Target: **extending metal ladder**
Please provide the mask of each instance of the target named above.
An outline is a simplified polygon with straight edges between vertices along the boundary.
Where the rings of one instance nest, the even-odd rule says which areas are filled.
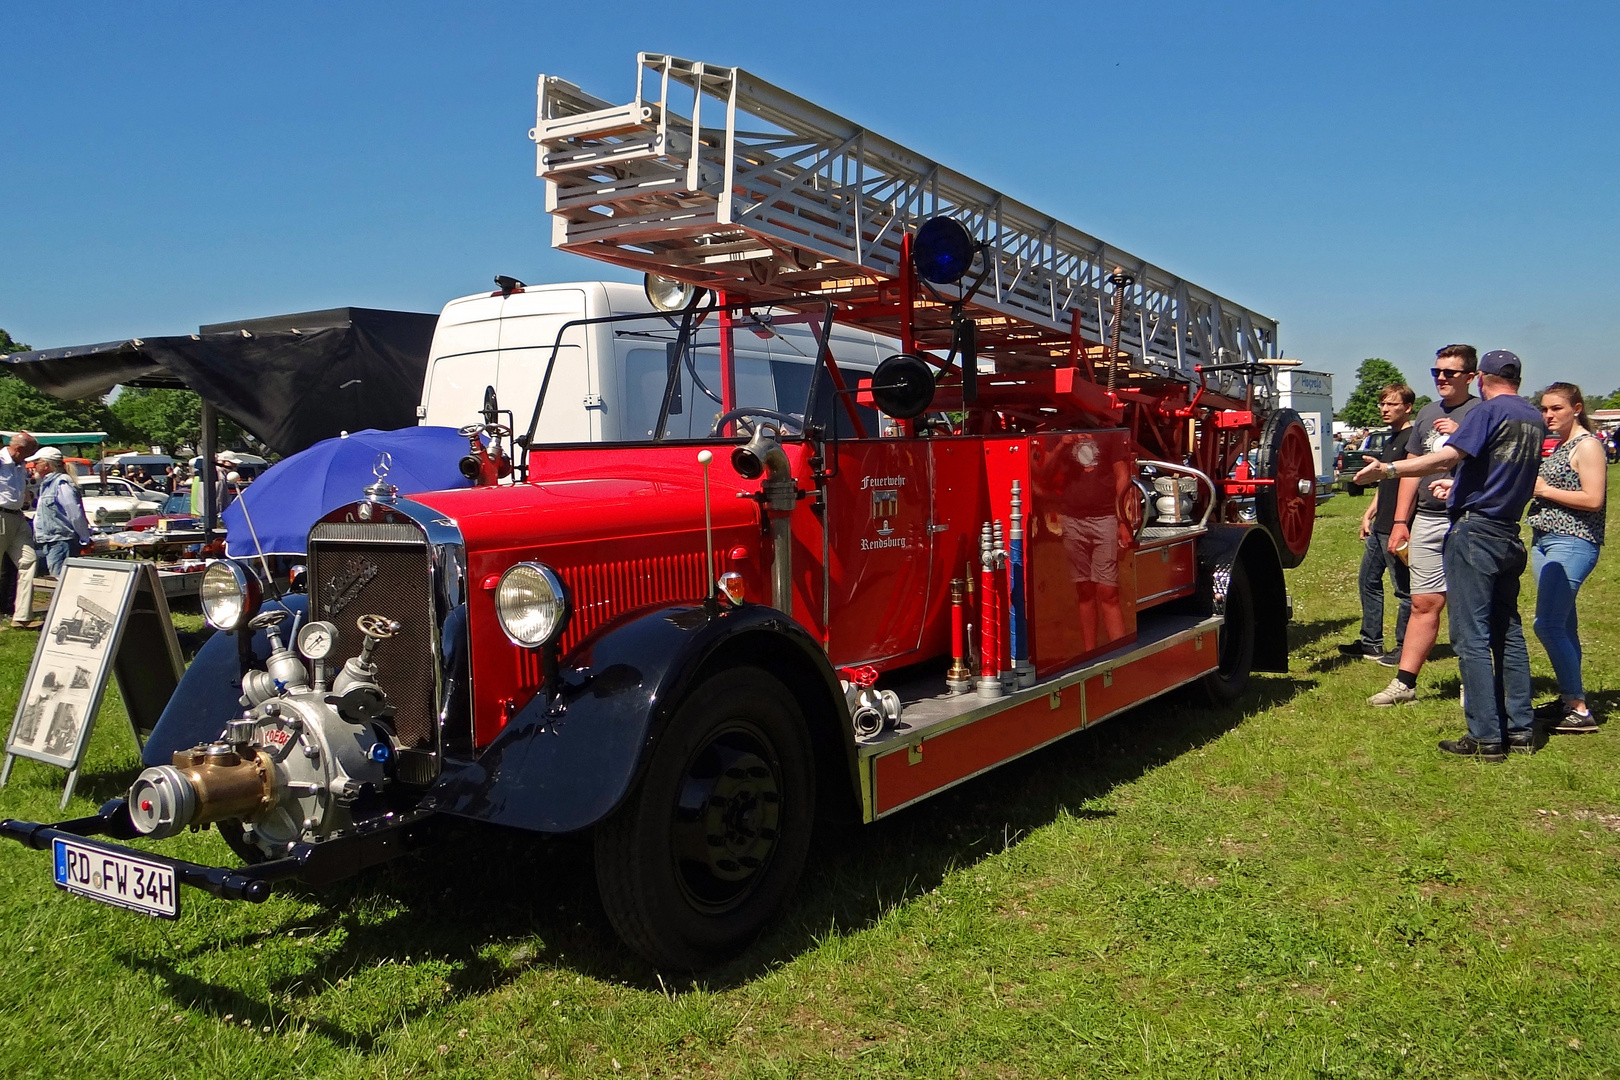
[[[1121,349],[1144,365],[1190,378],[1194,364],[1214,362],[1222,350],[1245,362],[1278,357],[1277,323],[1131,255],[735,67],[718,67],[654,53],[640,53],[635,98],[618,107],[556,77],[540,76],[536,128],[537,174],[546,180],[547,209],[553,216],[553,246],[635,269],[663,274],[761,303],[809,293],[837,301],[850,322],[893,335],[900,305],[902,237],[929,218],[948,214],[968,227],[993,269],[969,308],[980,328],[980,352],[1003,369],[1060,363],[1077,337],[1100,343],[1110,334],[1114,297],[1109,275],[1118,266],[1135,278],[1122,296]],[[946,303],[935,303],[934,331],[947,325]]]

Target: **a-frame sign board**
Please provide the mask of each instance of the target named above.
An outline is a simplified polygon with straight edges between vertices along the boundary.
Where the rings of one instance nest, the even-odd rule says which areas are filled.
[[[5,749],[4,765],[0,767],[0,787],[8,780],[15,757],[28,757],[70,770],[60,805],[64,809],[72,794],[109,673],[115,674],[138,745],[143,746],[182,676],[183,662],[162,586],[153,563],[91,558],[72,558],[65,564],[31,663]]]

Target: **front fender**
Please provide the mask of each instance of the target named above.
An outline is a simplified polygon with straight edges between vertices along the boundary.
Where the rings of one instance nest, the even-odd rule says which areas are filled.
[[[146,766],[171,764],[174,752],[216,739],[222,734],[227,721],[241,715],[241,680],[245,670],[238,633],[216,633],[207,640],[191,662],[143,748],[142,759]],[[250,667],[262,668],[271,651],[266,631],[256,631],[252,638]],[[305,594],[291,594],[277,602],[298,616],[300,623],[307,617],[308,599]]]
[[[1256,609],[1255,643],[1253,669],[1257,671],[1286,673],[1288,669],[1287,627],[1291,617],[1285,579],[1276,544],[1267,530],[1258,526],[1216,525],[1198,543],[1198,591],[1193,599],[1196,610],[1203,614],[1224,614],[1226,590],[1233,564],[1241,559],[1248,576]]]
[[[472,764],[443,775],[420,803],[424,808],[507,826],[549,833],[574,832],[608,816],[628,793],[674,709],[705,671],[706,665],[742,640],[764,645],[801,669],[814,664],[831,700],[843,702],[837,679],[816,641],[789,617],[769,606],[749,605],[710,616],[701,605],[681,604],[633,613],[605,625],[577,648],[561,666],[555,689],[537,696],[513,718]]]

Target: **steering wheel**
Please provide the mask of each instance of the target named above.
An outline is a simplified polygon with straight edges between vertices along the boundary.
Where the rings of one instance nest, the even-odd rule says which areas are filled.
[[[730,410],[717,417],[708,436],[712,438],[717,437],[727,424],[752,417],[774,420],[785,428],[791,427],[794,433],[802,433],[803,421],[799,418],[774,410],[757,407],[743,407]],[[751,424],[750,428],[757,426]]]
[[[392,620],[378,614],[363,614],[357,620],[356,625],[364,636],[381,640],[385,640],[397,635],[401,629],[401,625],[398,621]]]
[[[288,615],[286,611],[278,609],[270,609],[253,616],[248,623],[249,628],[255,630],[261,630],[277,626],[287,619]]]

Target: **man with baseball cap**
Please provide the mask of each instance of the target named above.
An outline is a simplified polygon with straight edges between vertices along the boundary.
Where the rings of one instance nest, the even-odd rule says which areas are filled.
[[[1451,638],[1459,659],[1468,734],[1439,744],[1445,752],[1500,762],[1507,751],[1533,753],[1535,748],[1529,660],[1518,609],[1520,579],[1527,562],[1518,522],[1534,491],[1546,429],[1538,410],[1518,394],[1523,364],[1514,353],[1496,349],[1479,361],[1481,401],[1463,420],[1442,449],[1420,457],[1392,463],[1373,462],[1356,475],[1356,483],[1370,483],[1392,476],[1422,476],[1454,470],[1447,496],[1447,510],[1453,524],[1445,543],[1444,557]]]
[[[33,527],[36,548],[43,554],[50,575],[59,579],[66,560],[91,539],[91,528],[83,508],[82,497],[77,485],[67,473],[62,453],[55,447],[40,447],[28,460],[39,482]]]
[[[37,628],[40,624],[32,620],[33,598],[37,556],[32,540],[32,527],[23,513],[29,473],[25,460],[38,449],[38,441],[27,432],[19,431],[12,435],[5,447],[0,449],[0,558],[10,559],[17,568],[16,598],[11,622],[12,628]]]

